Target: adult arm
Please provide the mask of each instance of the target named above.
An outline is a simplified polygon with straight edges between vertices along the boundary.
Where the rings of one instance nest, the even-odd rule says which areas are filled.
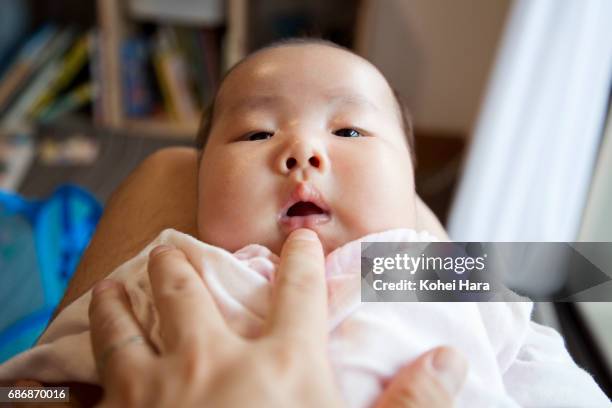
[[[108,275],[117,267],[137,254],[164,229],[171,228],[196,236],[197,158],[197,153],[195,149],[179,147],[161,149],[143,161],[116,190],[108,201],[95,233],[78,266],[63,298],[55,312],[55,316],[65,307],[92,287],[95,283]]]

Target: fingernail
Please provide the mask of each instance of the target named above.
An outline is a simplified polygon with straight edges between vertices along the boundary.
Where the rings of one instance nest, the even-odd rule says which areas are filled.
[[[156,256],[164,252],[166,252],[170,250],[175,249],[175,247],[171,245],[167,245],[163,244],[155,247],[150,253],[150,257]]]
[[[318,237],[316,233],[312,230],[304,228],[301,228],[294,231],[290,235],[292,239],[296,239],[310,241],[318,241]]]
[[[104,279],[95,285],[93,289],[93,294],[98,294],[102,292],[103,291],[116,286],[116,282],[114,280],[110,279]]]
[[[447,347],[442,347],[432,356],[432,366],[435,372],[436,376],[447,391],[450,396],[455,396],[460,389],[465,379],[467,367],[467,363],[464,357],[456,351]]]

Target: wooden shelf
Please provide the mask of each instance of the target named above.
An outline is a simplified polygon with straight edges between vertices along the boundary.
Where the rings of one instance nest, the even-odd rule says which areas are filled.
[[[133,24],[139,22],[139,16],[132,16],[128,9],[126,2],[119,0],[97,0],[99,33],[102,111],[101,125],[110,128],[129,131],[133,130],[142,134],[174,136],[181,138],[194,138],[198,128],[198,123],[180,123],[157,118],[145,119],[132,119],[125,116],[123,112],[120,52],[121,45],[128,35]],[[224,72],[245,55],[247,46],[246,38],[247,34],[248,6],[247,0],[226,0],[225,23],[226,28],[223,43],[221,59],[221,67]],[[158,22],[171,24],[175,21],[149,15],[148,18]]]

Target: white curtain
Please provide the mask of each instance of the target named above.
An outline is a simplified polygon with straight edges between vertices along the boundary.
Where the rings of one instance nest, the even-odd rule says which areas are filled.
[[[513,5],[475,131],[463,175],[451,212],[448,228],[451,238],[456,241],[574,241],[577,237],[603,129],[612,71],[612,0],[517,0]]]
[[[612,107],[610,107],[607,118],[606,129],[593,179],[588,201],[585,211],[584,218],[579,237],[580,240],[589,241],[595,241],[612,242]]]

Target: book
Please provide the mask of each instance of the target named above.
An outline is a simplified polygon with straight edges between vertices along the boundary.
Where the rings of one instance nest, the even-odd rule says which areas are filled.
[[[52,80],[43,94],[39,96],[27,114],[32,117],[37,117],[53,100],[76,76],[87,62],[88,56],[88,47],[90,32],[81,35],[65,56],[58,71],[56,76]]]
[[[45,51],[57,32],[57,27],[51,24],[45,24],[29,38],[16,57],[14,61],[7,70],[0,81],[0,112],[5,111],[8,107],[18,92],[27,82],[38,67],[42,59],[47,57]]]
[[[187,63],[187,68],[189,71],[190,82],[197,91],[196,94],[199,106],[203,106],[210,97],[212,90],[211,82],[206,72],[207,69],[199,37],[199,30],[186,27],[171,27],[174,33],[178,43],[179,48]]]
[[[140,37],[133,37],[125,40],[121,48],[121,63],[122,91],[124,114],[129,117],[141,117],[150,114],[153,109],[153,98],[148,70],[149,50],[148,44],[144,38]]]
[[[66,114],[73,112],[91,102],[93,98],[94,88],[92,82],[86,82],[76,87],[68,93],[60,98],[50,106],[41,112],[38,118],[39,122],[46,123],[53,121]]]
[[[56,75],[60,68],[60,59],[70,46],[76,35],[76,31],[72,28],[66,28],[61,30],[59,34],[55,36],[48,48],[46,60],[30,82],[19,94],[15,101],[10,107],[2,118],[1,126],[6,129],[19,130],[27,129],[27,122],[32,118],[28,116],[28,113],[37,99],[46,92],[48,86]]]
[[[174,45],[172,34],[167,28],[161,28],[158,33],[153,58],[155,69],[166,108],[171,117],[180,122],[191,122],[198,121],[199,115],[199,109],[189,88],[186,62]]]

